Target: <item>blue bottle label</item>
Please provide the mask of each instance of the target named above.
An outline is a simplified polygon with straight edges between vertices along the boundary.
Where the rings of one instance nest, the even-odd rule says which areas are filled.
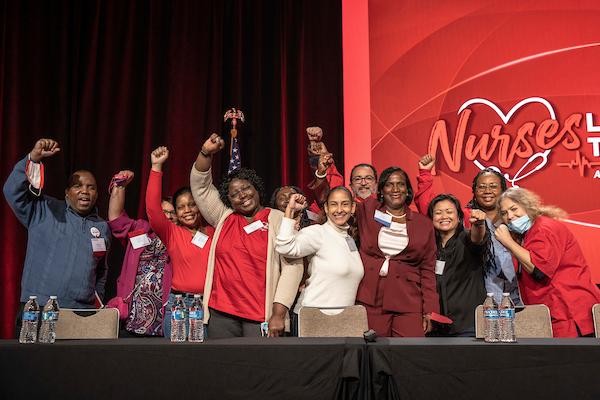
[[[189,313],[189,317],[190,319],[201,320],[203,319],[203,310],[197,310],[193,311],[190,311]]]
[[[172,320],[181,321],[185,321],[185,312],[182,310],[172,311]]]
[[[484,317],[490,319],[497,319],[498,317],[498,310],[485,310],[484,313]]]
[[[514,318],[514,310],[512,309],[502,309],[504,310],[500,310],[500,317],[503,318]]]
[[[42,313],[42,320],[45,321],[54,321],[58,320],[59,313],[55,311],[48,311]]]
[[[25,321],[37,321],[38,319],[39,312],[31,311],[27,311],[23,312],[22,320]]]

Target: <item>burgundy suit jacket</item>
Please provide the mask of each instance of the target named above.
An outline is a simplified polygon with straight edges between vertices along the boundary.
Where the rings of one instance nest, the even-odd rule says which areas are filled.
[[[390,258],[388,273],[384,283],[383,310],[401,313],[427,313],[434,312],[439,313],[439,300],[436,288],[435,268],[436,256],[436,245],[433,224],[427,217],[413,211],[406,207],[406,220],[409,239],[408,245],[402,252]],[[360,238],[360,252],[365,270],[364,276],[358,288],[357,300],[368,305],[374,306],[379,277],[379,272],[385,258],[378,245],[379,230],[384,226],[374,220],[375,209],[385,213],[385,206],[375,199],[368,199],[361,203],[357,203],[357,216]]]

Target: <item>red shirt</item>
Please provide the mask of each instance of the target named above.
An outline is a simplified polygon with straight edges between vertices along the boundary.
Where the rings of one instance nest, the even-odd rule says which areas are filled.
[[[574,236],[564,223],[548,217],[540,216],[535,221],[532,227],[524,236],[523,247],[529,251],[532,263],[549,278],[542,281],[537,281],[527,272],[520,273],[519,280],[522,297],[525,304],[545,304],[549,307],[552,319],[553,333],[555,337],[578,337],[576,325],[584,336],[594,332],[593,321],[591,309],[595,303],[600,303],[600,291],[592,282],[591,273],[579,246]]]
[[[214,233],[214,229],[211,225],[206,227],[206,234],[210,237],[202,249],[192,243],[193,235],[188,229],[174,224],[165,217],[161,207],[162,173],[151,170],[146,193],[146,210],[151,227],[163,242],[167,248],[168,253],[170,257],[173,270],[172,289],[183,292],[203,294],[207,268],[209,251]]]
[[[245,217],[236,213],[232,214],[225,220],[215,252],[215,264],[212,290],[209,302],[209,306],[219,311],[254,321],[263,321],[265,314],[266,276],[266,268],[268,245],[268,217],[270,212],[270,208],[265,208],[256,214],[254,221],[262,221],[265,227],[248,234],[243,228],[250,224]]]

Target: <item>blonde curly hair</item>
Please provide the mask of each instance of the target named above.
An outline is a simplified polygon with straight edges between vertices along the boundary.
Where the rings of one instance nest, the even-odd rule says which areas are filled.
[[[565,211],[558,207],[550,205],[543,205],[539,196],[531,191],[526,189],[513,187],[506,190],[498,197],[496,205],[499,213],[500,211],[500,205],[503,199],[507,198],[513,201],[523,207],[531,219],[532,221],[541,215],[547,216],[556,219],[563,219],[567,217],[567,213]]]

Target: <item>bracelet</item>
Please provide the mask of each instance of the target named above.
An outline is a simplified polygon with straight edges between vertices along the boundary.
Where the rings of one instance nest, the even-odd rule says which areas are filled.
[[[327,177],[327,173],[326,171],[323,175],[319,175],[318,173],[318,170],[315,171],[315,176],[318,178],[322,179]]]
[[[201,149],[200,152],[200,154],[206,158],[210,158],[210,155],[206,153]]]

